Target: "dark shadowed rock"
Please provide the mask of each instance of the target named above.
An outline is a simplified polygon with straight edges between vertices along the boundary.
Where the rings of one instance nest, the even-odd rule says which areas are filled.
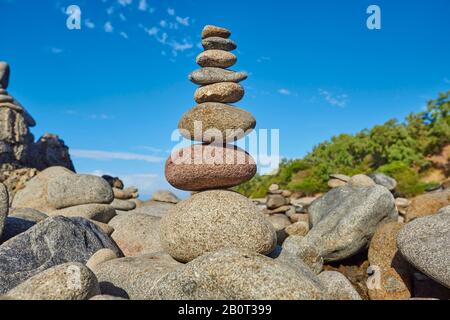
[[[368,246],[368,244],[377,227],[381,224],[393,221],[397,221],[398,215],[392,194],[384,187],[378,185],[370,186],[357,186],[348,185],[333,189],[317,200],[313,202],[309,209],[310,223],[311,229],[305,238],[308,243],[318,248],[325,261],[335,261],[344,259],[352,256]]]
[[[111,239],[102,232],[96,225],[82,218],[68,218],[59,216],[50,218],[42,222],[37,224],[23,233],[7,241],[0,246],[0,293],[4,293],[34,275],[56,265],[68,262],[75,262],[86,263],[92,254],[103,248],[109,248],[121,255],[120,251]]]
[[[35,225],[37,223],[31,221],[18,218],[11,217],[7,217],[5,221],[3,232],[1,235],[0,239],[0,243],[2,243],[26,231]]]

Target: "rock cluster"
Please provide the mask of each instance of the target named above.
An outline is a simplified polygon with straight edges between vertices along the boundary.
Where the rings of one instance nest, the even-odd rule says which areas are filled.
[[[45,134],[35,142],[32,134],[29,128],[35,126],[36,122],[23,106],[14,98],[8,93],[7,89],[9,84],[10,68],[8,64],[4,62],[0,62],[0,177],[1,181],[5,181],[5,174],[9,176],[15,175],[12,171],[21,168],[34,168],[38,170],[42,170],[51,166],[63,166],[71,170],[75,170],[68,152],[68,148],[64,143],[57,135],[49,134]],[[13,185],[13,189],[17,188]]]
[[[190,198],[176,204],[161,221],[161,244],[165,251],[178,261],[188,262],[209,252],[213,252],[229,246],[244,249],[263,254],[268,254],[275,248],[276,236],[273,227],[260,213],[256,206],[249,200],[241,195],[224,189],[236,186],[252,178],[256,172],[256,163],[248,153],[228,143],[243,137],[256,126],[256,122],[252,115],[246,111],[227,104],[237,102],[244,96],[244,88],[238,83],[246,78],[246,74],[225,70],[236,63],[237,59],[235,55],[229,52],[237,48],[236,44],[228,37],[232,34],[226,29],[214,26],[206,26],[202,33],[204,52],[197,57],[197,62],[202,68],[192,73],[189,78],[192,82],[201,85],[195,92],[194,99],[199,104],[184,114],[179,124],[179,130],[185,137],[204,144],[195,144],[174,152],[167,161],[165,173],[168,182],[178,189],[189,191],[201,191]]]

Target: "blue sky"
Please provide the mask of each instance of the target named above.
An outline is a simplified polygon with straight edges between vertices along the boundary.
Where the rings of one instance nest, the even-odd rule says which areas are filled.
[[[355,0],[339,1],[249,0],[245,1],[177,0],[58,0],[27,1],[23,0],[0,0],[0,59],[10,62],[12,70],[9,92],[19,100],[35,118],[38,125],[31,130],[37,138],[45,132],[58,133],[70,148],[77,171],[85,173],[108,173],[122,177],[127,184],[137,184],[145,198],[155,189],[168,187],[163,174],[164,162],[175,143],[170,138],[182,114],[195,104],[193,96],[196,87],[187,80],[187,74],[198,68],[194,59],[201,50],[199,46],[201,29],[206,23],[224,26],[233,31],[232,38],[238,45],[238,63],[232,69],[248,71],[250,77],[244,84],[247,96],[237,105],[250,111],[257,119],[259,128],[280,129],[280,152],[283,157],[301,157],[318,143],[340,133],[353,133],[392,118],[403,119],[408,113],[420,111],[429,99],[450,88],[450,18],[450,3],[446,0],[416,1]],[[82,9],[82,30],[67,30],[64,10],[73,3]],[[382,30],[368,30],[366,26],[366,9],[371,4],[378,4],[382,11]]]

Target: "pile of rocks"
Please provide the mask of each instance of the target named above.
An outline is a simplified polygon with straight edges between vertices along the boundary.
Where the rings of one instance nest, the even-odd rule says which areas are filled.
[[[36,122],[23,106],[6,91],[9,84],[10,68],[8,64],[4,62],[0,62],[0,177],[1,181],[6,181],[5,176],[27,176],[20,173],[15,173],[15,169],[30,168],[34,168],[38,170],[42,170],[51,166],[63,166],[71,170],[75,170],[69,155],[67,146],[56,135],[50,134],[45,134],[36,142],[34,142],[34,137],[31,133],[29,128],[35,126]],[[9,190],[12,191],[19,188],[13,184]],[[12,184],[10,179],[8,183],[8,187]]]
[[[166,162],[166,179],[176,188],[188,191],[202,191],[192,195],[189,199],[180,202],[164,216],[161,222],[161,242],[165,251],[178,261],[188,262],[209,252],[213,252],[231,245],[243,249],[249,249],[262,254],[268,254],[275,248],[275,233],[270,224],[262,217],[253,203],[242,195],[226,190],[252,178],[256,172],[256,164],[252,157],[243,150],[227,143],[243,137],[256,126],[256,121],[250,113],[231,105],[225,104],[239,101],[244,96],[244,89],[237,83],[245,79],[247,75],[224,69],[235,64],[238,58],[228,51],[235,50],[236,44],[228,37],[232,34],[226,29],[214,26],[206,26],[202,32],[203,45],[206,50],[197,57],[197,63],[203,68],[192,73],[189,78],[193,82],[200,85],[195,94],[195,101],[200,104],[184,114],[179,124],[180,132],[186,137],[194,141],[202,142],[174,152]]]
[[[138,206],[142,204],[139,199],[139,193],[136,187],[132,186],[125,188],[123,182],[117,177],[112,177],[107,175],[103,175],[102,178],[108,182],[112,188],[114,199],[111,205],[117,212],[117,213],[121,213],[133,210]]]

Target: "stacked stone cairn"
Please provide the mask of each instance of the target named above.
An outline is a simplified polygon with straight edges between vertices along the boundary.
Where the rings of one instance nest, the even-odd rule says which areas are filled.
[[[165,175],[169,183],[178,189],[196,192],[190,198],[175,205],[161,221],[161,240],[163,248],[175,259],[182,262],[188,262],[209,252],[213,252],[229,246],[243,249],[247,249],[260,254],[269,254],[276,246],[276,234],[271,224],[267,221],[253,202],[241,195],[227,189],[247,181],[255,175],[257,168],[254,159],[246,152],[231,143],[245,136],[257,125],[254,117],[246,111],[228,104],[238,102],[244,95],[244,88],[238,83],[248,77],[245,73],[232,71],[227,69],[236,63],[237,57],[230,52],[238,46],[229,38],[231,34],[227,29],[214,26],[206,26],[202,33],[202,43],[205,51],[198,55],[197,62],[202,68],[190,74],[189,79],[200,86],[195,93],[195,101],[199,104],[184,114],[179,124],[179,129],[182,135],[191,140],[201,142],[174,152],[166,163]]]
[[[116,211],[117,213],[121,213],[130,211],[136,209],[136,207],[142,205],[139,199],[139,193],[137,188],[133,186],[125,188],[123,182],[118,177],[114,177],[107,175],[103,175],[102,178],[107,181],[110,185],[113,191],[114,199],[111,205]]]

